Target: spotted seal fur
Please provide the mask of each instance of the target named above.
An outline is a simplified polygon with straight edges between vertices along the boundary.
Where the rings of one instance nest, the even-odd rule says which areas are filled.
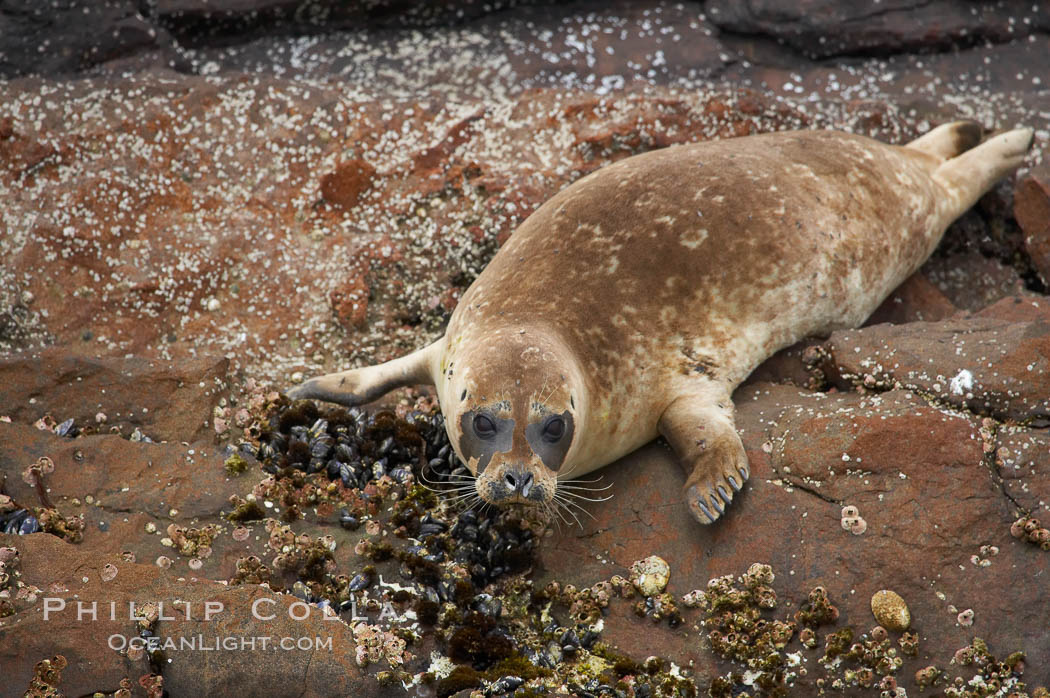
[[[762,360],[799,339],[860,325],[888,294],[927,259],[950,224],[1001,178],[1019,166],[1033,139],[1030,129],[1010,130],[981,143],[981,129],[970,122],[946,124],[902,147],[833,131],[782,132],[672,147],[630,157],[588,175],[557,194],[525,220],[463,296],[439,341],[389,363],[313,378],[288,392],[293,398],[314,398],[350,405],[370,402],[397,386],[435,384],[451,443],[476,477],[476,492],[487,502],[549,504],[559,496],[559,483],[606,465],[662,434],[688,472],[684,496],[694,516],[705,524],[717,520],[750,475],[747,456],[734,424],[732,392]]]

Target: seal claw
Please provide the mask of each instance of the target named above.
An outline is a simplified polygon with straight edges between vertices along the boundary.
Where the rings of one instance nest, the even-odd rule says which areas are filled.
[[[712,512],[713,507],[709,507],[709,504],[696,486],[690,486],[686,493],[686,500],[692,514],[697,521],[704,524],[713,524],[718,518],[718,514]]]
[[[709,494],[709,498],[716,509],[717,509],[720,516],[725,510],[725,506],[714,489],[712,489]]]
[[[732,500],[732,495],[730,495],[724,486],[718,485],[717,489],[721,497],[724,501],[726,505],[730,504]]]
[[[730,475],[727,479],[734,490],[738,492],[741,490],[741,485],[739,484],[734,476]]]

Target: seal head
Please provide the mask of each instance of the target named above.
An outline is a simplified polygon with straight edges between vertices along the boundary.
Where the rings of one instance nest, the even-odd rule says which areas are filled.
[[[442,363],[445,377],[442,404],[446,406],[446,427],[455,451],[476,477],[475,488],[481,499],[490,503],[548,505],[555,499],[559,478],[565,475],[581,430],[580,417],[585,411],[579,368],[554,333],[538,328],[503,327],[460,344],[464,349],[448,352]]]

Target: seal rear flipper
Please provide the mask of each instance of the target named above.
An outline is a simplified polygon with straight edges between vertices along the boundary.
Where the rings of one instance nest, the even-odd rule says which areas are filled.
[[[443,345],[443,339],[410,354],[379,365],[345,371],[312,378],[286,392],[289,398],[296,399],[316,399],[351,406],[366,404],[397,388],[413,385],[433,385],[433,359]]]
[[[749,476],[749,465],[746,453],[733,420],[733,405],[727,393],[722,400],[712,399],[704,389],[696,393],[685,394],[676,398],[661,416],[658,427],[660,432],[670,444],[687,475],[684,491],[686,502],[693,516],[702,524],[714,523],[723,513]]]
[[[994,186],[998,181],[1018,168],[1023,162],[1034,140],[1033,129],[1023,128],[1001,133],[958,156],[947,160],[934,171],[933,177],[944,189],[954,204],[951,214],[954,219],[974,205],[980,197]]]
[[[942,160],[953,158],[967,151],[981,143],[982,129],[977,123],[969,121],[958,121],[939,126],[920,137],[906,144],[907,148],[920,151]]]

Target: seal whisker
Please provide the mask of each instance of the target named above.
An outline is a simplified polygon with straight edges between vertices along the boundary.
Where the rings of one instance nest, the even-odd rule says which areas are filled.
[[[603,495],[597,493],[605,491],[605,489],[595,491],[593,490],[576,490],[572,488],[563,488],[559,487],[555,489],[557,493],[570,497],[585,499],[591,496],[600,498],[604,500],[613,497],[613,494]]]
[[[569,484],[591,484],[599,482],[603,480],[605,476],[599,476],[592,479],[585,480],[579,478],[566,480],[562,478],[558,478],[560,483]]]
[[[562,505],[557,500],[552,499],[548,506],[550,510],[556,515],[558,519],[568,527],[570,524],[563,511],[571,516],[572,512]]]
[[[545,503],[542,506],[545,515],[548,520],[553,522],[558,531],[560,532],[560,522],[561,514],[557,512],[551,507],[549,503]]]
[[[458,494],[454,496],[445,497],[445,501],[450,503],[454,503],[459,502],[470,499],[471,497],[478,496],[476,492],[463,492],[465,493]]]
[[[446,497],[445,501],[452,503],[454,503],[471,498],[476,496],[480,498],[480,496],[475,492],[468,492],[451,497]]]
[[[475,486],[475,482],[456,482],[454,483],[433,483],[434,487],[429,486],[424,483],[418,483],[429,491],[442,493],[459,491],[472,488]]]
[[[576,464],[574,464],[561,476],[567,478],[576,468]]]
[[[557,385],[552,386],[550,393],[548,393],[546,397],[541,400],[541,404],[545,407],[552,396],[557,392]],[[544,390],[546,387],[546,379],[544,385]],[[541,391],[541,395],[543,391],[542,388]]]
[[[449,488],[442,490],[431,490],[441,494],[444,496],[455,495],[459,493],[472,492],[476,491],[475,487],[471,485],[454,488]]]
[[[460,513],[465,513],[468,511],[473,511],[480,503],[481,507],[478,511],[484,511],[489,504],[479,496],[478,500],[467,500],[467,502],[470,502],[470,506],[460,510]]]
[[[544,377],[544,381],[538,393],[542,396],[547,387],[547,379]],[[548,398],[541,397],[540,402],[541,405],[545,406],[547,402]]]
[[[457,485],[474,483],[477,479],[472,477],[473,478],[459,478],[450,480],[443,484],[450,484]]]
[[[441,493],[442,501],[453,505],[458,503],[462,500],[467,498],[474,494],[473,492],[464,492],[460,493],[456,493],[449,495],[445,493]]]
[[[609,495],[605,497],[593,498],[567,492],[565,493],[560,493],[561,496],[566,498],[570,497],[575,500],[596,503],[608,501],[614,497],[614,495]]]
[[[582,513],[596,522],[596,518],[589,512],[576,504],[575,508]],[[581,528],[583,528],[582,522],[574,514],[574,517]],[[570,509],[566,505],[566,511],[572,513]]]
[[[426,472],[426,468],[422,468],[420,472],[420,482],[430,484],[440,484],[440,481],[431,479],[427,477]]]
[[[431,492],[442,494],[452,491],[453,492],[472,487],[474,483],[446,483],[430,481],[418,481],[416,484]]]
[[[460,513],[464,513],[473,509],[478,506],[479,502],[482,502],[481,497],[477,495],[475,499],[466,498],[462,501],[458,502],[453,505]]]
[[[438,485],[445,484],[445,481],[438,479],[437,480],[427,477],[427,471],[430,467],[423,467],[420,472],[420,480],[429,484]],[[444,476],[449,480],[475,480],[476,476],[450,473]]]
[[[583,528],[582,523],[570,507],[574,507],[578,510],[594,519],[593,515],[592,515],[580,506],[570,501],[555,497],[553,501],[554,501],[576,521],[577,525]]]
[[[557,498],[552,500],[557,506],[556,512],[559,508],[562,512],[563,511],[573,518],[576,522],[578,526],[582,528],[582,523],[573,511],[567,505],[567,503]],[[568,524],[567,520],[566,522],[567,526]]]
[[[595,487],[593,488],[569,485],[565,485],[560,483],[556,486],[558,490],[582,491],[585,492],[598,492],[605,491],[612,488],[613,484],[611,483],[603,487]]]

